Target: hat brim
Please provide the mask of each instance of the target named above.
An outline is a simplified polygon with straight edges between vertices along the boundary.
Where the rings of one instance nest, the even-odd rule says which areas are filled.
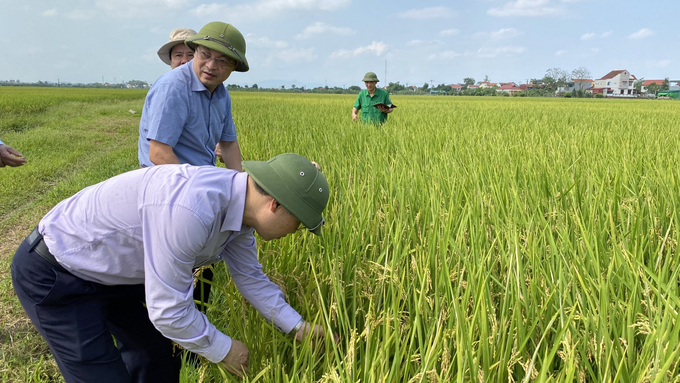
[[[179,44],[183,44],[185,42],[182,40],[178,40],[176,41],[172,41],[165,44],[159,49],[157,53],[160,59],[166,64],[170,66],[171,66],[171,62],[170,55],[172,48]]]
[[[244,53],[234,47],[234,52],[223,45],[216,42],[208,40],[191,38],[186,40],[185,39],[185,44],[193,51],[195,51],[197,45],[201,45],[221,53],[239,63],[233,71],[242,72],[246,72],[250,69],[246,58]]]
[[[242,161],[243,168],[253,180],[273,198],[284,207],[304,225],[311,232],[316,235],[321,235],[321,229],[325,222],[323,215],[316,212],[310,207],[305,208],[295,207],[290,202],[301,199],[294,191],[287,187],[284,181],[268,162],[262,161]]]

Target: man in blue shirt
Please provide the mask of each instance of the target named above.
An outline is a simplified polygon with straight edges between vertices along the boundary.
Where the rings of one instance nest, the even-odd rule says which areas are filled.
[[[215,148],[218,144],[226,167],[241,171],[241,153],[231,112],[231,100],[228,92],[223,84],[233,71],[247,72],[249,68],[245,55],[246,45],[242,34],[232,25],[220,22],[211,22],[203,27],[198,34],[186,40],[185,44],[195,52],[193,60],[165,74],[154,83],[147,96],[141,117],[138,157],[141,166],[145,167],[163,164],[175,164],[186,163],[194,165],[214,165],[216,160]]]
[[[324,337],[323,327],[306,322],[285,300],[280,288],[261,271],[253,230],[265,240],[280,238],[295,232],[302,226],[318,235],[324,222],[323,213],[329,199],[329,187],[324,175],[307,159],[296,154],[282,154],[268,161],[247,161],[243,163],[246,173],[211,166],[167,165],[134,170],[86,188],[55,206],[16,250],[11,267],[14,290],[30,319],[47,342],[66,382],[179,382],[179,366],[173,355],[173,342],[216,363],[220,363],[237,376],[247,372],[249,351],[243,343],[220,332],[193,304],[193,268],[225,260],[232,281],[246,300],[282,332],[293,334],[299,341],[309,335]]]

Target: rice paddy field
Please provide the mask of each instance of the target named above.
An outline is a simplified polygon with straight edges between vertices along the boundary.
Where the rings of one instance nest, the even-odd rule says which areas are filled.
[[[290,302],[306,319],[340,335],[339,343],[299,344],[273,328],[238,294],[223,264],[217,264],[209,319],[225,333],[244,342],[250,351],[250,382],[680,382],[680,257],[677,250],[680,219],[680,103],[674,101],[473,97],[393,96],[398,107],[381,128],[351,122],[353,96],[262,93],[232,93],[234,114],[244,159],[264,160],[283,152],[297,152],[320,163],[332,189],[322,238],[303,233],[258,245],[264,270],[282,289]],[[136,144],[144,91],[0,88],[0,138],[24,154],[29,163],[20,168],[0,168],[0,382],[57,382],[62,380],[46,345],[27,320],[12,291],[8,268],[15,248],[53,205],[84,187],[137,167]],[[237,381],[206,360],[202,365],[184,367],[181,382]]]

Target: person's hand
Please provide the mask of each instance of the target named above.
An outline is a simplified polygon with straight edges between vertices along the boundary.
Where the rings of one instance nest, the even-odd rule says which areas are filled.
[[[307,322],[305,322],[295,335],[296,340],[302,342],[307,336],[311,336],[312,344],[315,348],[319,342],[323,341],[324,335],[324,331],[322,327],[318,325],[313,325]],[[333,338],[336,344],[339,340],[339,336],[334,333]]]
[[[230,350],[223,360],[220,363],[231,373],[241,378],[248,372],[249,351],[243,343],[232,338],[232,344]]]
[[[10,146],[3,144],[0,147],[0,167],[10,166],[11,167],[17,167],[23,165],[26,161],[24,157],[17,151]]]
[[[352,119],[353,121],[357,121],[358,115],[353,113],[352,115]]]
[[[219,142],[216,146],[215,151],[215,153],[218,159],[221,163],[224,163],[224,161],[222,157],[222,154],[220,145]]]
[[[381,105],[377,106],[376,107],[383,113],[387,113],[391,112],[391,108]]]

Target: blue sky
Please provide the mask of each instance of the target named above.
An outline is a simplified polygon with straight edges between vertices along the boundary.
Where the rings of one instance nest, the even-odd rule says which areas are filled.
[[[166,42],[172,28],[185,27],[197,30],[210,21],[223,21],[235,25],[246,37],[250,72],[232,74],[226,83],[245,84],[280,84],[344,86],[360,85],[364,72],[375,71],[383,84],[399,81],[403,84],[458,83],[468,76],[480,81],[487,75],[491,81],[523,83],[532,78],[542,78],[548,68],[558,67],[567,70],[585,66],[595,80],[616,69],[626,69],[639,78],[680,78],[680,31],[677,20],[680,4],[678,0],[521,0],[415,1],[289,0],[211,1],[193,0],[34,0],[16,1],[0,0],[0,34],[12,47],[6,49],[10,57],[0,62],[0,80],[83,82],[117,82],[135,79],[152,82],[168,70],[155,53]]]

